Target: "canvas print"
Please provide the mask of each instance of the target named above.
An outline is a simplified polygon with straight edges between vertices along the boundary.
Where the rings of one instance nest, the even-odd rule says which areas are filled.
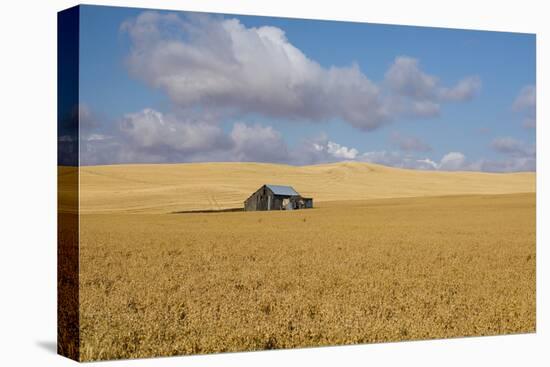
[[[58,352],[66,357],[84,361],[402,341],[536,332],[536,95],[535,34],[530,34],[205,13],[85,5],[65,10],[58,14]]]

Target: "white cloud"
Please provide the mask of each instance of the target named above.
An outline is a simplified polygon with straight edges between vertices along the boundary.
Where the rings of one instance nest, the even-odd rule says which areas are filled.
[[[324,67],[306,55],[288,40],[283,30],[271,26],[247,27],[238,20],[200,15],[181,17],[175,13],[145,12],[121,25],[131,40],[131,49],[126,63],[131,74],[167,94],[172,101],[177,112],[165,114],[151,109],[125,115],[111,139],[105,133],[88,136],[90,150],[102,144],[111,156],[104,154],[98,160],[127,162],[218,161],[255,161],[305,164],[343,160],[359,160],[407,168],[455,170],[475,167],[461,152],[450,152],[439,161],[414,154],[431,151],[431,147],[417,137],[397,136],[392,141],[402,152],[378,151],[361,153],[358,149],[337,143],[324,136],[307,139],[295,148],[288,147],[282,135],[274,127],[244,122],[251,116],[258,114],[276,119],[317,121],[340,119],[360,130],[370,131],[401,117],[431,117],[439,115],[443,103],[470,100],[480,91],[481,82],[478,76],[466,77],[454,85],[444,86],[438,78],[423,71],[418,60],[407,56],[397,57],[389,68],[382,83],[376,86],[356,65]],[[219,118],[206,117],[206,111],[237,120],[230,132],[222,130]],[[526,102],[518,102],[516,108],[525,109]]]
[[[379,87],[362,72],[357,64],[325,67],[307,56],[290,42],[282,29],[270,26],[246,27],[238,20],[194,14],[183,18],[173,13],[145,12],[135,18],[124,23],[120,28],[129,35],[132,47],[126,63],[132,75],[165,92],[177,106],[185,108],[201,107],[239,114],[258,113],[268,117],[321,121],[335,118],[340,119],[361,130],[373,130],[399,117],[432,117],[439,114],[441,102],[470,99],[480,87],[479,77],[470,77],[449,88],[441,87],[438,78],[420,71],[418,60],[404,56],[396,58],[386,74],[386,81]]]
[[[181,153],[193,153],[206,150],[212,150],[229,147],[230,143],[220,127],[218,125],[202,121],[190,120],[180,120],[176,117],[172,115],[164,115],[163,113],[150,109],[145,109],[139,112],[130,114],[126,114],[120,123],[119,128],[125,137],[129,138],[135,147],[149,149],[160,153],[164,151],[168,153],[172,150]]]
[[[420,117],[431,117],[439,115],[441,102],[457,102],[470,100],[478,93],[481,88],[481,79],[477,76],[469,76],[459,81],[455,86],[449,87],[441,86],[439,80],[436,76],[428,74],[421,70],[419,62],[417,59],[405,56],[398,56],[385,74],[385,83],[393,94],[406,98],[405,99],[391,98],[391,109],[405,115]]]
[[[433,170],[438,168],[431,164],[432,161],[428,158],[422,159],[410,154],[406,154],[396,151],[389,151],[384,150],[380,151],[372,151],[361,154],[357,159],[361,161],[399,168],[410,169]]]
[[[436,94],[438,81],[437,77],[425,73],[420,70],[418,59],[404,56],[401,56],[396,58],[385,75],[385,80],[389,85],[390,89],[401,95],[407,96],[415,100],[430,100],[436,98]]]
[[[465,161],[466,163],[466,158],[464,154],[460,152],[450,152],[444,155],[439,164],[438,167],[439,170],[446,170],[451,171],[464,169]]]
[[[115,124],[115,128],[110,135],[98,133],[82,134],[81,139],[81,160],[83,164],[138,163],[182,162],[197,160],[202,156],[206,158],[221,151],[229,149],[233,146],[233,142],[217,124],[204,120],[179,117],[173,114],[165,114],[148,108],[137,112],[126,114]]]
[[[419,165],[420,163],[420,167],[426,169],[438,169],[438,164],[434,161],[428,158],[423,158],[425,159],[419,159],[416,161]]]
[[[455,171],[456,170],[476,170],[472,165],[467,164],[465,156],[459,152],[452,152],[445,154],[439,162],[437,162],[429,158],[419,158],[410,154],[404,154],[394,151],[373,151],[364,153],[360,156],[360,160],[367,162],[380,164],[393,167],[410,169],[433,170]]]
[[[458,82],[455,86],[449,87],[441,86],[439,78],[433,75],[429,75],[420,69],[420,65],[418,60],[414,58],[406,56],[398,56],[385,75],[385,81],[389,84],[390,88],[398,94],[407,96],[416,101],[463,101],[471,99],[481,89],[481,79],[477,76],[468,76]]]
[[[499,137],[494,139],[491,143],[491,147],[496,151],[501,153],[510,154],[523,154],[527,153],[527,149],[528,149],[524,143],[518,140],[511,137]]]
[[[444,155],[441,160],[437,163],[429,159],[421,160],[437,170],[456,171],[460,170],[465,171],[505,172],[532,171],[536,171],[536,154],[535,145],[529,145],[516,139],[509,137],[501,137],[493,140],[490,145],[494,150],[504,155],[502,159],[482,159],[474,161],[468,161],[462,152],[450,152]]]
[[[450,152],[446,154],[438,161],[433,160],[430,158],[419,158],[412,155],[394,151],[374,151],[361,154],[358,160],[400,168],[426,170],[453,171],[491,171],[496,172],[520,170],[525,171],[534,170],[534,162],[525,159],[513,158],[504,160],[490,161],[481,160],[470,162],[462,152]]]
[[[453,171],[472,171],[503,172],[534,171],[536,167],[536,163],[534,155],[530,156],[509,156],[504,159],[496,160],[486,160],[468,161],[465,155],[461,152],[450,152],[444,155],[439,161],[435,161],[429,158],[424,158],[420,159],[411,155],[393,151],[373,151],[361,154],[357,159],[362,161],[400,168],[426,170]]]
[[[527,85],[522,88],[518,94],[512,105],[513,109],[523,115],[523,126],[526,128],[536,128],[536,87],[533,85]]]
[[[536,171],[536,158],[533,156],[525,156],[521,157],[513,156],[508,158],[499,160],[491,160],[481,161],[480,165],[479,170],[489,172],[521,172]]]
[[[449,101],[465,101],[470,100],[480,91],[481,87],[481,79],[477,76],[469,76],[459,81],[454,87],[448,88],[443,88],[439,91],[441,99]]]
[[[419,158],[413,155],[394,151],[374,151],[364,153],[360,156],[360,160],[367,162],[380,164],[399,168],[429,170],[442,170],[446,171],[463,170],[476,170],[475,166],[471,164],[467,164],[465,156],[459,152],[450,152],[443,156],[441,160],[437,162],[429,158]]]
[[[535,144],[529,144],[511,137],[497,137],[492,141],[490,145],[493,150],[504,155],[505,159],[495,160],[489,160],[483,161],[480,169],[487,171],[501,171],[505,172],[512,171],[534,171],[536,168],[536,148]]]
[[[87,135],[81,139],[83,164],[132,163],[188,162],[203,161],[247,161],[291,163],[291,154],[281,134],[270,126],[240,122],[236,122],[230,132],[224,132],[218,124],[207,121],[184,118],[171,114],[164,114],[151,108],[134,113],[127,114],[118,122],[118,129],[113,136],[98,134]]]
[[[432,101],[414,101],[410,103],[410,111],[405,113],[414,117],[428,117],[426,118],[438,116],[440,113],[440,104]]]
[[[241,161],[272,162],[296,164],[310,164],[350,160],[369,162],[402,168],[432,170],[530,171],[534,171],[536,166],[535,147],[509,137],[496,138],[491,144],[492,148],[505,155],[505,159],[488,161],[467,162],[466,158],[462,152],[449,152],[438,163],[428,157],[419,157],[410,152],[424,151],[421,143],[410,137],[399,135],[397,141],[402,143],[406,149],[399,151],[369,151],[362,153],[356,148],[343,145],[331,140],[324,134],[303,141],[294,148],[289,148],[281,133],[271,126],[241,122],[235,122],[230,132],[224,132],[216,123],[206,120],[179,117],[173,114],[164,114],[149,108],[138,112],[124,115],[112,135],[95,133],[82,135],[81,143],[81,164],[144,163],[214,161]],[[61,136],[60,141],[66,141],[67,137]]]
[[[132,49],[128,59],[128,67],[133,75],[166,92],[173,101],[181,107],[200,106],[226,109],[241,113],[256,112],[267,116],[316,120],[340,118],[360,129],[369,130],[379,126],[388,120],[383,107],[378,87],[363,74],[357,65],[324,68],[309,58],[288,41],[283,30],[270,26],[247,28],[236,19],[225,19],[194,15],[183,19],[173,14],[163,15],[146,11],[136,18],[123,24],[122,29],[128,33],[132,42]]]
[[[528,85],[523,87],[520,91],[513,104],[514,109],[519,110],[530,109],[536,107],[536,89],[534,85]]]
[[[289,158],[288,148],[280,133],[269,126],[264,126],[257,124],[250,126],[243,123],[235,123],[230,136],[233,142],[233,149],[229,153],[230,160],[242,161],[271,162],[287,162]]]
[[[354,148],[350,148],[331,141],[328,141],[326,148],[326,151],[335,158],[344,159],[350,160],[355,159],[358,154],[358,150]]]
[[[354,160],[358,158],[359,152],[356,148],[342,145],[329,139],[327,135],[322,133],[318,135],[301,141],[296,148],[292,149],[290,153],[290,161],[294,164],[312,164],[332,162],[347,160]]]

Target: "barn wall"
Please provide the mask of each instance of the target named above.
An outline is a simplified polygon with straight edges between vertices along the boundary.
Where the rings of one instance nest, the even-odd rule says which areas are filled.
[[[272,210],[273,206],[273,201],[274,201],[273,197],[273,193],[266,186],[262,186],[262,193],[260,199],[261,204],[262,202],[261,210],[268,210]],[[270,206],[272,207],[269,209],[267,208]]]
[[[313,208],[313,200],[310,198],[303,198],[300,196],[292,196],[274,195],[274,193],[264,185],[250,196],[244,203],[244,211],[255,211],[278,210],[283,210],[283,200],[287,198],[290,199],[294,209]],[[268,209],[270,198],[271,200],[271,207]]]
[[[273,210],[281,210],[282,208],[282,202],[283,198],[278,196],[274,196],[274,203],[272,209]]]
[[[258,205],[259,207],[259,198],[261,189],[251,195],[245,202],[245,211],[252,211],[259,210]]]
[[[270,196],[271,198],[271,205],[273,210],[274,202],[274,196],[270,190],[263,186],[248,198],[245,202],[245,211],[252,211],[256,210],[259,211],[263,211],[268,210],[268,204]]]

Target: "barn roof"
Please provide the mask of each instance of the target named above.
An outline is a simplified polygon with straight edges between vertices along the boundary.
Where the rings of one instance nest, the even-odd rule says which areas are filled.
[[[265,186],[271,190],[275,195],[294,196],[299,196],[299,194],[290,186],[276,185],[266,184]]]

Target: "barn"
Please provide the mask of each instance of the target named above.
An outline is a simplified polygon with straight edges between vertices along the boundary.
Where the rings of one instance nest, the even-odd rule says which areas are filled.
[[[291,210],[311,208],[313,207],[313,199],[303,197],[290,186],[276,185],[265,184],[250,196],[244,203],[244,210],[247,211],[283,210]]]

